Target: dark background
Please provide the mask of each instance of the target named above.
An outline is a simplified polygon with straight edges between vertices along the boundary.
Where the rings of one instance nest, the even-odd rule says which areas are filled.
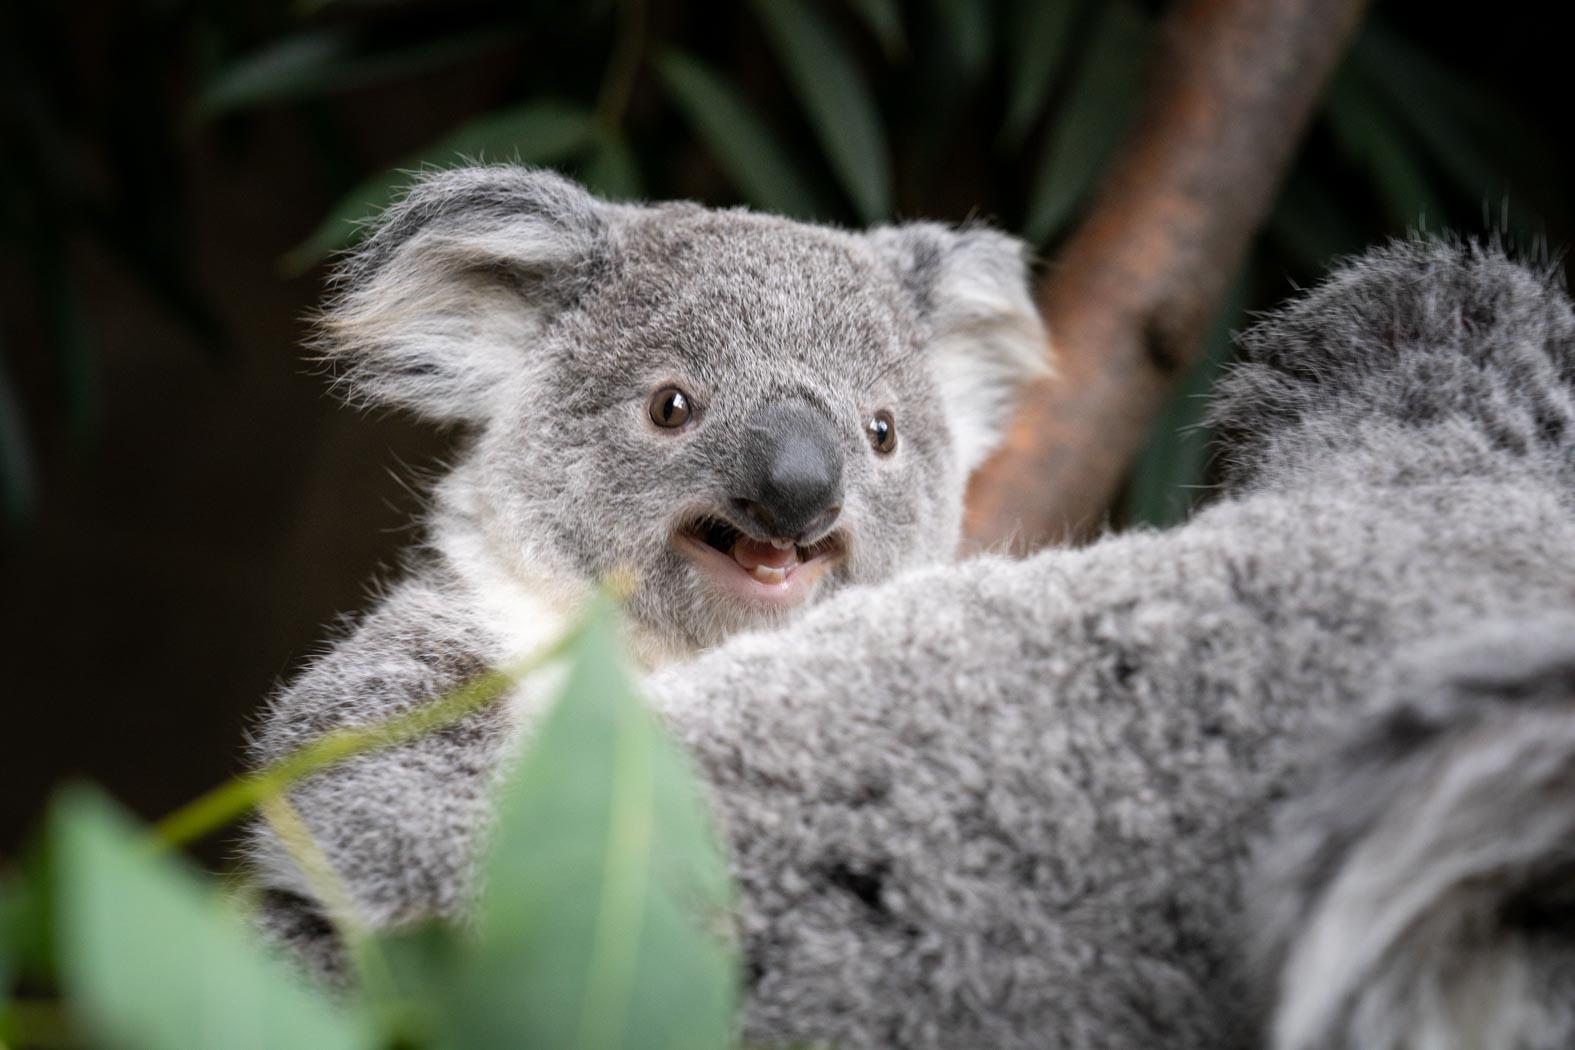
[[[1100,166],[1137,100],[1154,4],[794,0],[810,21],[772,27],[759,4],[608,3],[62,3],[9,0],[0,15],[0,620],[5,790],[0,796],[0,854],[16,846],[59,779],[90,777],[151,818],[237,771],[245,721],[273,684],[308,657],[335,616],[357,611],[410,535],[419,478],[455,437],[396,418],[365,417],[335,404],[299,347],[327,270],[302,243],[343,241],[345,226],[322,225],[349,193],[363,214],[393,185],[362,182],[395,165],[451,161],[455,151],[550,160],[608,194],[751,203],[851,225],[888,217],[988,218],[1030,237],[1048,260],[1096,186]],[[1380,2],[1345,63],[1219,324],[1222,333],[1360,245],[1416,226],[1498,232],[1528,253],[1559,262],[1571,235],[1567,44],[1539,3],[1507,2],[1484,8]],[[1208,463],[1196,413],[1229,344],[1221,337],[1161,421],[1115,520],[1167,524],[1207,490]],[[776,145],[771,155],[664,72],[674,51],[706,68]],[[841,111],[816,106],[793,62],[844,93]],[[762,182],[760,161],[789,184]],[[547,148],[553,133],[578,144]]]

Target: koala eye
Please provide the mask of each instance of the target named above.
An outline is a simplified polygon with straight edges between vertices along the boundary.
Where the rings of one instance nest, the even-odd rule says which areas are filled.
[[[897,437],[895,423],[891,413],[884,409],[875,413],[866,425],[867,435],[874,450],[882,455],[889,454],[895,449]]]
[[[658,427],[670,429],[681,428],[693,418],[693,408],[687,395],[680,389],[675,386],[667,386],[657,390],[650,398],[648,409],[651,420]]]

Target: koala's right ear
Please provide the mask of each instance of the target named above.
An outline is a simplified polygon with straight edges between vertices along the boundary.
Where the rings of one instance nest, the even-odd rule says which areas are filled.
[[[525,364],[533,342],[552,315],[575,297],[607,256],[607,206],[579,186],[553,173],[510,164],[453,169],[425,176],[377,221],[374,231],[342,264],[333,279],[337,294],[323,311],[317,345],[353,401],[397,405],[443,421],[473,421],[487,417],[494,394]]]

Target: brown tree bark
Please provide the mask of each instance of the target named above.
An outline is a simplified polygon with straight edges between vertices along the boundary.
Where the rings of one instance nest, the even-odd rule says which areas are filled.
[[[1101,525],[1174,382],[1196,358],[1216,309],[1261,222],[1326,83],[1366,6],[1366,0],[1178,0],[1163,26],[1142,112],[1108,169],[1090,212],[1054,263],[1037,293],[1056,351],[1056,376],[1028,393],[1001,451],[973,478],[966,529],[967,546],[1024,550],[1077,540]]]

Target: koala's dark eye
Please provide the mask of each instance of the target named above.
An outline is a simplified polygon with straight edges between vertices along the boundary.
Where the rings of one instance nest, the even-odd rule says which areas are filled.
[[[676,386],[668,386],[657,390],[652,396],[649,402],[649,414],[653,423],[659,427],[671,429],[682,427],[690,421],[693,415],[692,405],[687,395]]]
[[[867,435],[876,453],[889,454],[895,449],[897,437],[895,423],[891,413],[884,409],[875,413],[866,426]]]

